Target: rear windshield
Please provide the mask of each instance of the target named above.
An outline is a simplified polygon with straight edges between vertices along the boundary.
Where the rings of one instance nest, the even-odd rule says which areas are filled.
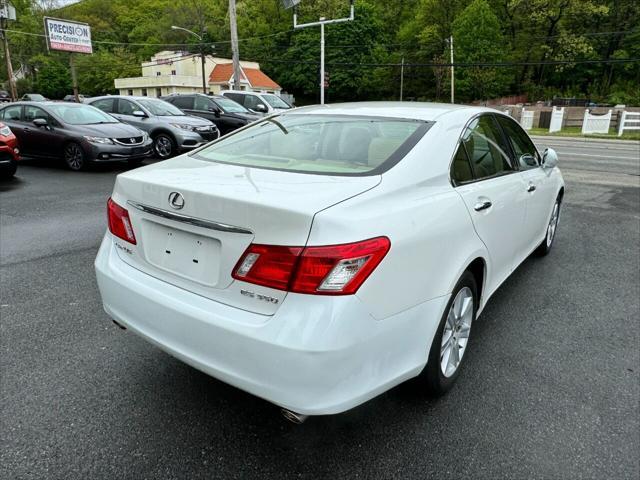
[[[427,131],[433,123],[416,120],[375,117],[365,117],[338,115],[283,114],[265,119],[225,137],[192,155],[198,159],[221,163],[277,170],[328,175],[372,175],[384,172],[400,161]]]

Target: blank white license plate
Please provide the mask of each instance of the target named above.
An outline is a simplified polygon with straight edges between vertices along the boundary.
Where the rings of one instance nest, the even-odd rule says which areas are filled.
[[[210,286],[214,286],[218,283],[221,244],[218,239],[203,236],[165,226],[148,220],[145,224],[143,241],[145,254],[148,261],[155,266],[179,276]]]

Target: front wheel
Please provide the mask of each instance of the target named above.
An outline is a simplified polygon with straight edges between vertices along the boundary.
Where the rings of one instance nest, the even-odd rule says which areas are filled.
[[[8,179],[14,177],[15,174],[17,170],[17,162],[15,161],[11,161],[10,163],[4,166],[4,168],[0,168],[0,178]]]
[[[450,389],[454,383],[458,375],[465,356],[470,336],[471,327],[476,315],[478,302],[477,285],[474,276],[467,270],[456,285],[447,305],[430,349],[429,359],[422,376],[426,379],[427,392],[434,396],[440,396]]]
[[[66,145],[64,149],[64,159],[66,164],[68,168],[74,171],[80,171],[86,167],[86,157],[84,152],[81,146],[75,142],[71,142]]]
[[[549,222],[547,226],[546,233],[545,237],[541,244],[536,248],[536,253],[541,256],[547,255],[550,251],[552,247],[555,237],[560,216],[561,200],[559,196],[555,202]]]

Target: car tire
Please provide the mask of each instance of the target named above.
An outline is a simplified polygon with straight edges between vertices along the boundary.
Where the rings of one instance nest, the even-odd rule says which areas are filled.
[[[85,169],[87,165],[86,155],[82,147],[78,143],[74,142],[69,142],[64,146],[63,153],[63,158],[67,167],[73,171],[79,171]]]
[[[562,198],[558,196],[554,204],[549,222],[546,230],[545,237],[535,251],[536,255],[541,256],[545,256],[550,252],[554,242],[560,217]]]
[[[154,150],[158,158],[164,160],[170,158],[175,154],[177,149],[175,140],[168,134],[164,133],[161,133],[154,136],[153,139]]]
[[[440,396],[447,392],[453,385],[458,376],[466,355],[465,354],[468,348],[471,328],[475,320],[478,306],[477,284],[473,275],[470,271],[465,271],[453,290],[442,317],[430,349],[428,362],[422,374],[427,392],[431,396],[435,397]]]
[[[17,162],[15,161],[11,161],[8,165],[0,169],[0,178],[7,179],[13,178],[17,170]]]

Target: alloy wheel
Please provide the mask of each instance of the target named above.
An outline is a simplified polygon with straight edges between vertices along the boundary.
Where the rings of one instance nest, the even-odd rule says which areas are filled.
[[[473,293],[469,287],[464,287],[457,294],[450,307],[444,327],[442,338],[440,353],[440,366],[442,374],[446,377],[451,377],[457,370],[461,362],[467,346],[474,310],[474,304]]]
[[[559,201],[556,201],[547,230],[546,241],[547,248],[549,248],[553,241],[559,219]]]
[[[172,153],[173,147],[171,139],[164,135],[161,135],[155,138],[155,148],[156,152],[159,157],[164,159],[170,157]]]
[[[70,169],[76,171],[81,169],[84,165],[84,153],[79,145],[74,143],[70,143],[65,147],[64,154],[65,160]]]

